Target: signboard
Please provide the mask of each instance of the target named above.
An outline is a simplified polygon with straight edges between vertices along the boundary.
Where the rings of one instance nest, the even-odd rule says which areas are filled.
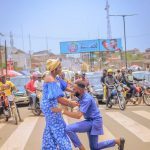
[[[121,51],[122,50],[122,46],[121,39],[101,39],[100,42],[100,50],[103,51]]]
[[[103,51],[120,51],[122,48],[121,39],[98,39],[94,40],[89,40],[77,41],[61,42],[60,45],[60,50],[61,54],[65,54],[82,53],[94,52]]]
[[[99,51],[100,45],[99,40],[87,40],[83,41],[75,41],[65,42],[61,42],[60,45],[61,54],[76,53],[92,52],[94,52]]]

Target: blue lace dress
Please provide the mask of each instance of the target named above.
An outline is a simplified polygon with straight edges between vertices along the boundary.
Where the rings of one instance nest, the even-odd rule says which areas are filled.
[[[58,105],[58,103],[57,98],[62,97],[64,96],[63,91],[64,90],[65,90],[67,85],[66,84],[64,81],[59,78],[57,78],[57,81],[59,82],[54,82],[44,83],[43,92],[43,97],[41,101],[41,109],[45,117],[46,122],[46,126],[44,132],[42,142],[42,150],[72,150],[71,145],[66,133],[65,134],[65,129],[66,125],[61,114],[62,113],[53,113],[51,110],[51,108],[59,106]]]

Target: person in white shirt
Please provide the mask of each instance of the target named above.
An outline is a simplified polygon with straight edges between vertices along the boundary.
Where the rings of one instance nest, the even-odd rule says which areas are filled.
[[[42,79],[42,74],[38,74],[37,79],[34,84],[34,86],[36,90],[37,97],[38,97],[40,101],[42,97],[42,93],[44,81]]]

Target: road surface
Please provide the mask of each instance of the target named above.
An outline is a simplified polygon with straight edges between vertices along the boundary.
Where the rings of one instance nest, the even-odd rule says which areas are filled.
[[[116,107],[112,109],[108,110],[105,109],[105,106],[99,106],[101,112],[103,116],[104,124],[104,129],[105,133],[104,135],[99,137],[99,141],[102,141],[107,139],[111,139],[115,137],[125,136],[126,140],[125,150],[150,150],[150,107],[146,106],[143,104],[139,106],[127,106],[127,108],[125,111],[121,111]],[[20,125],[14,125],[13,121],[11,118],[8,123],[5,123],[4,120],[0,120],[0,150],[40,150],[41,146],[41,141],[44,128],[45,124],[43,115],[39,116],[40,117],[33,116],[33,114],[26,108],[28,107],[19,107],[22,117],[25,120],[22,122],[18,124]],[[88,146],[88,140],[86,134],[79,134],[79,136],[84,145],[86,146],[87,150],[90,150]],[[64,116],[65,121],[69,124],[80,120],[78,120],[69,118],[69,117]],[[118,150],[117,146],[114,148],[107,149],[110,150]],[[72,149],[75,150],[75,148]]]

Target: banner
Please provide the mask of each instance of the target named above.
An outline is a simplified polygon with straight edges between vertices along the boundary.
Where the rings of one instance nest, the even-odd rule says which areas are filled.
[[[101,39],[100,42],[100,50],[103,51],[121,51],[122,49],[122,44],[121,39]]]
[[[60,42],[60,52],[61,54],[65,54],[82,53],[96,52],[101,51],[121,51],[122,49],[121,39],[97,39],[95,40],[90,40],[76,41]]]

